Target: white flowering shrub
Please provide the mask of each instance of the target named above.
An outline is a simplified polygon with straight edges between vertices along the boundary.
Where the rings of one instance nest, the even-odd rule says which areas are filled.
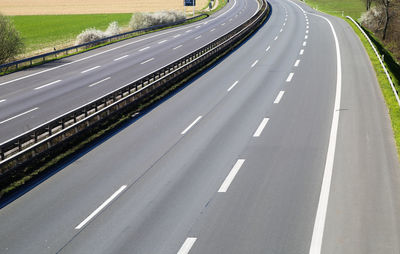
[[[362,25],[375,32],[381,29],[382,29],[383,25],[384,25],[384,21],[383,19],[385,15],[384,16],[383,9],[380,7],[375,6],[371,8],[368,11],[363,13],[360,18],[359,21]]]
[[[90,28],[86,29],[79,34],[76,39],[75,44],[77,45],[86,43],[94,41],[118,34],[122,31],[121,30],[118,24],[118,22],[111,22],[108,27],[106,31],[102,31],[94,28]]]
[[[175,11],[161,11],[163,12],[147,13],[135,13],[133,14],[129,24],[130,28],[134,30],[145,28],[152,26],[165,24],[185,20],[185,16],[184,13]]]

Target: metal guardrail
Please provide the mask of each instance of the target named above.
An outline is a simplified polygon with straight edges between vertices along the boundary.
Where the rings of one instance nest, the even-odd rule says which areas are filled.
[[[8,70],[10,67],[14,67],[16,69],[29,66],[30,67],[35,64],[46,62],[46,60],[51,60],[56,59],[57,56],[66,55],[74,51],[79,53],[79,49],[85,49],[89,48],[105,43],[130,37],[134,35],[168,27],[178,25],[202,17],[208,17],[208,14],[203,14],[187,19],[175,22],[159,25],[127,32],[103,38],[101,39],[78,45],[70,47],[39,55],[0,65],[0,72]],[[51,59],[48,57],[52,57]]]
[[[125,86],[115,90],[99,98],[65,114],[39,126],[12,139],[0,144],[0,176],[15,168],[19,165],[27,162],[64,141],[101,121],[106,119],[115,113],[138,101],[142,98],[157,91],[157,89],[168,87],[168,85],[177,83],[185,78],[189,74],[210,62],[217,57],[251,34],[263,21],[267,16],[269,8],[265,0],[260,0],[262,4],[258,12],[250,19],[228,33],[197,50],[144,77],[140,78]]]

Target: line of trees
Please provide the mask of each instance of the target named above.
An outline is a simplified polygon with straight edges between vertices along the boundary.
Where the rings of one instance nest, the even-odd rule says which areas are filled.
[[[363,25],[375,33],[379,37],[383,40],[383,41],[388,47],[395,55],[398,60],[400,60],[400,0],[364,0],[366,8],[366,12],[361,16],[360,21]]]

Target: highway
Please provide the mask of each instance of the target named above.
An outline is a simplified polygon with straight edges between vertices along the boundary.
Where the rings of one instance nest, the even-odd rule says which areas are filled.
[[[270,18],[257,32],[237,49],[200,76],[111,135],[63,165],[55,172],[2,207],[0,211],[0,253],[138,253],[142,254],[251,253],[310,253],[343,253],[348,254],[383,253],[400,253],[400,199],[400,170],[388,112],[369,59],[358,37],[344,20],[322,14],[295,0],[270,0],[272,11]],[[3,83],[38,72],[33,70],[2,78],[0,85],[11,97],[26,94],[24,101],[15,102],[15,107],[40,108],[0,125],[1,137],[32,118],[33,114],[56,114],[29,103],[28,96],[40,83],[71,78],[83,82],[78,88],[65,91],[57,83],[44,88],[49,99],[37,99],[55,107],[75,106],[80,100],[76,93],[96,96],[96,87],[104,93],[117,77],[105,81],[91,90],[87,87],[92,82],[106,78],[112,70],[99,67],[92,72],[102,71],[89,77],[70,74],[110,63],[130,53],[130,49],[104,55],[90,64],[85,61],[77,63],[81,68],[69,66],[56,69],[60,77],[46,72],[46,82],[33,82],[27,80],[43,78],[41,74],[9,83]],[[242,11],[238,17],[249,18],[258,8],[255,0],[232,0],[222,11],[233,10],[219,19],[212,19],[221,26]],[[164,53],[174,55],[171,46],[177,47],[182,41],[176,40],[140,55],[131,66],[127,61],[126,69],[138,68],[145,59],[159,57],[164,46],[170,50]],[[166,37],[142,44],[133,50],[137,53],[139,48],[156,45]],[[210,37],[211,20],[197,36]],[[143,69],[157,68],[157,61],[150,61]],[[6,118],[16,114],[10,105]],[[121,79],[130,75],[120,70]],[[66,93],[62,100],[55,95]],[[81,57],[64,60],[70,62]],[[113,64],[110,69],[120,68]],[[104,53],[109,47],[99,50]]]

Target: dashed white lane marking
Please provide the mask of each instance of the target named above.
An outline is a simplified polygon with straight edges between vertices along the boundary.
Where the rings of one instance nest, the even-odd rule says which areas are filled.
[[[221,26],[223,26],[227,23],[222,23]]]
[[[187,30],[186,33],[188,33],[192,31],[193,30]]]
[[[58,83],[62,81],[63,80],[56,80],[58,81],[53,81],[53,82],[40,86],[34,89],[34,90],[38,90],[44,88]]]
[[[286,24],[286,23],[287,22],[283,23],[283,26],[287,25]]]
[[[178,254],[188,254],[194,244],[197,239],[198,238],[189,237],[191,238],[187,238],[177,253]]]
[[[232,20],[233,19],[228,20],[231,22]]]
[[[306,24],[309,25],[309,22],[307,20]]]
[[[7,101],[5,100],[7,99],[2,99],[1,101],[0,99],[0,103]]]
[[[197,26],[196,29],[200,28],[202,26]]]
[[[196,40],[201,38],[203,36],[199,35],[201,36],[198,36],[195,38]]]
[[[227,90],[229,92],[237,85],[239,81],[235,81]]]
[[[278,39],[278,36],[277,36],[273,39],[276,40]]]
[[[173,36],[173,38],[177,38],[181,36],[181,34],[176,34],[178,35]]]
[[[142,65],[154,60],[154,58],[151,58],[141,63],[140,64]]]
[[[284,31],[282,30],[284,29],[280,29],[280,32]]]
[[[214,28],[209,31],[212,32],[216,30],[215,28]]]
[[[198,121],[201,121],[199,120],[203,117],[201,116],[199,116],[196,120],[189,125],[185,130],[181,132],[181,135],[183,135],[187,133]]]
[[[259,60],[257,60],[251,65],[251,69],[252,68],[257,64]]]
[[[270,46],[269,45],[266,49],[266,53],[267,52],[270,50]]]
[[[118,61],[123,59],[127,57],[129,57],[129,55],[127,55],[114,59],[114,61]]]
[[[296,67],[298,67],[300,62],[299,58],[298,61],[297,59],[294,65]]]
[[[234,179],[236,175],[242,166],[245,161],[244,159],[239,159],[235,164],[228,175],[225,179],[218,191],[223,193],[227,191],[230,185]]]
[[[308,39],[308,35],[305,35],[305,39]]]
[[[96,69],[100,68],[102,66],[96,66],[94,67],[93,67],[89,69],[85,70],[81,72],[82,74],[88,72],[89,72]]]
[[[303,43],[303,46],[306,46],[307,42],[305,40]]]
[[[294,75],[294,73],[290,73],[286,80],[286,82],[291,82],[292,79]]]
[[[21,113],[17,115],[7,119],[0,122],[0,124],[3,124],[14,119],[27,114],[36,110],[40,108],[37,107],[32,109],[31,109],[25,112]]]
[[[304,49],[301,49],[299,53],[301,55],[305,54],[304,53]]]
[[[163,40],[159,42],[158,43],[158,44],[162,44],[166,42],[167,42],[167,40]]]
[[[138,51],[141,51],[139,52],[144,51],[150,48],[149,46],[144,48],[143,48]]]
[[[269,120],[269,118],[264,118],[253,135],[253,137],[259,137],[267,124]]]
[[[74,228],[78,230],[80,229],[85,225],[93,218],[103,209],[119,195],[127,188],[127,185],[123,185],[111,196],[102,204],[94,211],[83,221],[77,226]]]
[[[108,77],[106,78],[101,80],[94,83],[90,85],[88,86],[91,87],[92,87],[97,85],[110,79],[112,77]]]
[[[306,34],[310,33],[309,32],[309,30],[306,30]]]
[[[274,99],[274,104],[278,104],[282,98],[285,92],[284,91],[280,91],[277,96],[275,100]]]
[[[309,26],[307,24],[306,29],[309,29]]]
[[[175,50],[183,46],[184,45],[180,45],[175,47],[172,49]]]

